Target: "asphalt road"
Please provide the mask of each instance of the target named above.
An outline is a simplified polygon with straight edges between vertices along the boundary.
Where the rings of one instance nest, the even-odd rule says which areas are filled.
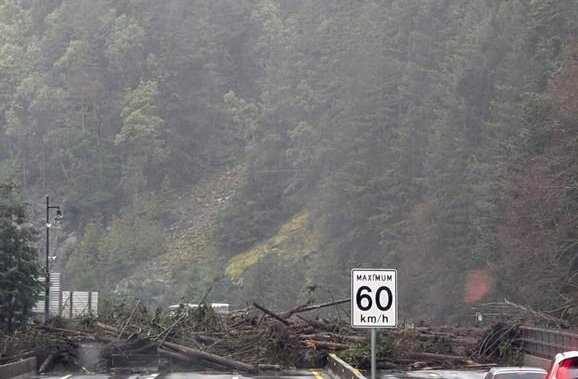
[[[261,375],[257,376],[249,376],[237,374],[220,374],[186,373],[168,373],[157,379],[267,379],[271,378],[280,379],[329,379],[329,376],[322,370],[301,370],[299,371],[282,373],[272,376]]]
[[[453,370],[422,370],[420,371],[415,371],[407,372],[407,377],[414,379],[483,379],[488,371],[475,371]]]
[[[64,375],[38,376],[37,379],[330,379],[330,376],[323,370],[300,370],[291,372],[281,373],[269,376],[265,375],[256,376],[244,375],[229,373],[212,373],[190,372],[143,375],[80,375],[72,374]],[[434,370],[424,370],[402,373],[377,372],[377,379],[484,379],[485,371]]]
[[[272,376],[260,375],[262,376],[247,376],[238,374],[226,373],[204,373],[194,372],[172,373],[163,374],[121,375],[116,376],[110,375],[79,375],[75,374],[61,375],[48,375],[38,376],[37,379],[274,379],[330,379],[328,375],[322,370],[301,370],[287,373],[282,373]]]

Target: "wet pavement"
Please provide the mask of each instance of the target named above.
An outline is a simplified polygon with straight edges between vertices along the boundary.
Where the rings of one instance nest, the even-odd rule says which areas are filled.
[[[315,369],[311,370],[302,370],[259,375],[243,375],[234,373],[194,372],[182,372],[155,374],[116,375],[98,374],[91,375],[83,374],[63,374],[41,375],[36,377],[36,379],[274,379],[330,379],[329,375],[322,369]]]
[[[35,377],[38,379],[332,379],[324,369],[312,369],[310,370],[299,370],[287,372],[275,372],[270,374],[252,375],[232,373],[212,372],[179,372],[155,374],[115,375],[99,374],[90,375],[84,374],[73,374],[43,375]],[[378,372],[376,375],[377,379],[483,379],[486,371],[443,370],[421,370],[423,371],[399,372]]]

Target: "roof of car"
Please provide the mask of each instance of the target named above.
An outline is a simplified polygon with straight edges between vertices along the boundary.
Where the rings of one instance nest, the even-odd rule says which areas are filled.
[[[567,352],[559,353],[564,357],[562,358],[567,358],[578,357],[578,351],[565,351]]]
[[[494,367],[490,369],[490,372],[494,374],[497,373],[519,372],[521,371],[525,372],[546,373],[546,370],[545,370],[541,368],[525,366],[515,367],[516,366],[513,366],[509,367]]]

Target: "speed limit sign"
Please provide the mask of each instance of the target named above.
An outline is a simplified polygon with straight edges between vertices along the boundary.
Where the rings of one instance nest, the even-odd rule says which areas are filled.
[[[353,327],[364,328],[393,328],[397,326],[397,271],[392,269],[352,269],[351,274],[351,323]]]

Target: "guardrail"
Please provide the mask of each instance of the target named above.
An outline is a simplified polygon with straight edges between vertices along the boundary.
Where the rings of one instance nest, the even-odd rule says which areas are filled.
[[[541,358],[552,359],[554,355],[560,352],[574,350],[578,350],[578,334],[559,330],[545,329],[533,327],[522,326],[520,329],[520,339],[522,343],[522,348],[525,353]]]
[[[339,358],[334,354],[329,354],[326,367],[331,377],[339,379],[366,379],[366,377],[357,370]]]
[[[28,378],[36,374],[37,364],[37,360],[35,356],[31,358],[25,359],[20,361],[3,365],[0,365],[0,378],[5,379],[16,378],[21,379]]]

